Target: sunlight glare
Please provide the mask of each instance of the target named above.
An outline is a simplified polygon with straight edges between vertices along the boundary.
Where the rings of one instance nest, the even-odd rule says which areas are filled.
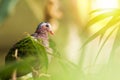
[[[92,4],[92,10],[99,9],[104,9],[117,8],[119,7],[118,0],[94,0]],[[105,20],[98,24],[96,24],[93,26],[92,27],[90,30],[92,31],[90,32],[94,32],[93,33],[99,30],[100,30],[100,27],[101,29],[103,25],[104,25],[110,20],[108,19],[106,20]],[[92,17],[96,16],[94,15],[90,16]],[[102,26],[98,26],[99,25],[101,25],[102,23]]]
[[[97,0],[93,2],[92,9],[96,9],[101,8],[103,9],[108,8],[117,8],[118,6],[118,1],[116,0]]]

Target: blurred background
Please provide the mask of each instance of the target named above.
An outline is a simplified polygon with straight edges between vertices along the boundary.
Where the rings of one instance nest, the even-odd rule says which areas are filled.
[[[120,5],[120,1],[118,0],[64,0],[0,0],[0,62],[0,66],[4,65],[4,58],[8,51],[12,46],[14,44],[18,41],[22,39],[25,35],[26,32],[32,34],[35,30],[37,26],[40,22],[47,21],[51,23],[52,24],[55,35],[50,37],[55,41],[55,42],[57,46],[56,46],[60,54],[63,57],[67,59],[72,63],[70,64],[65,62],[64,64],[59,64],[58,62],[54,62],[54,60],[50,65],[49,72],[52,76],[52,78],[47,80],[103,80],[111,80],[115,79],[116,80],[120,80],[120,68],[119,70],[120,62],[120,53],[119,40],[115,37],[118,36],[119,38],[119,32],[116,32],[120,29],[118,28],[112,28],[106,27],[106,24],[110,26],[109,24],[112,17],[116,15],[105,15],[101,16],[102,12],[98,12],[103,10],[103,15],[105,12],[109,12],[108,9],[111,10],[117,9],[118,13],[117,18],[119,18],[120,10],[119,9]],[[111,26],[115,26],[116,22],[115,20],[111,25]],[[105,25],[104,31],[100,31]],[[117,48],[113,46],[118,43]],[[118,19],[117,23],[118,21],[119,23],[120,19]],[[99,23],[97,22],[100,21]]]

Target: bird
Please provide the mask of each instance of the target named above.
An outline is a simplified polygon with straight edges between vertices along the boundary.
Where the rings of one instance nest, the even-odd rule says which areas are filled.
[[[52,49],[50,48],[49,41],[49,34],[54,35],[54,32],[53,32],[51,24],[47,22],[41,22],[37,27],[34,33],[30,35],[28,35],[24,38],[16,43],[17,44],[14,44],[12,48],[9,49],[8,53],[5,57],[5,64],[9,66],[13,65],[12,66],[12,68],[10,67],[11,71],[10,69],[7,75],[6,73],[4,76],[6,75],[6,76],[5,80],[10,80],[8,79],[16,80],[16,77],[18,77],[22,76],[31,72],[33,73],[33,77],[38,77],[40,72],[42,72],[42,68],[43,70],[43,71],[47,69],[48,65],[48,53],[52,54]]]

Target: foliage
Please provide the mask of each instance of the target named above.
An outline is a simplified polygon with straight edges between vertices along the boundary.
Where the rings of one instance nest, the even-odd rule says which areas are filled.
[[[99,43],[100,47],[94,60],[94,66],[96,66],[95,64],[105,45],[111,38],[109,37],[113,36],[114,33],[115,38],[113,44],[114,45],[110,45],[108,46],[112,46],[112,50],[108,49],[110,50],[110,56],[108,61],[107,64],[103,65],[101,65],[105,67],[101,68],[102,70],[97,72],[97,73],[93,75],[94,76],[92,79],[91,75],[92,76],[92,74],[86,75],[87,78],[88,76],[88,80],[102,80],[100,79],[109,80],[113,80],[113,78],[117,80],[119,80],[120,78],[118,75],[115,75],[120,73],[118,66],[120,66],[119,62],[117,60],[119,59],[116,59],[115,55],[119,54],[120,48],[119,49],[120,44],[119,39],[120,41],[120,36],[119,38],[120,32],[120,14],[119,16],[120,12],[120,9],[96,9],[98,10],[93,10],[91,13],[92,16],[93,14],[93,18],[91,19],[90,19],[85,28],[85,30],[89,30],[92,25],[98,24],[100,25],[101,23],[99,22],[104,20],[105,22],[105,19],[108,19],[108,22],[101,28],[91,36],[85,41],[81,48],[81,50],[91,42],[97,38],[99,38]],[[94,69],[96,68],[92,67],[94,71]],[[98,68],[99,68],[99,66],[95,67]],[[104,54],[106,54],[105,52]]]
[[[108,41],[110,37],[117,28],[117,31],[116,38],[114,42],[112,51],[111,52],[111,58],[113,56],[115,49],[117,49],[118,46],[119,48],[119,40],[118,42],[119,38],[119,35],[118,37],[119,33],[119,29],[120,29],[119,27],[120,23],[119,25],[120,19],[120,14],[119,16],[120,12],[120,9],[98,9],[91,12],[92,15],[95,14],[95,17],[94,17],[90,20],[89,21],[85,28],[86,29],[88,29],[93,25],[99,22],[100,21],[101,21],[107,18],[110,18],[106,25],[104,26],[90,37],[88,39],[82,46],[83,47],[93,40],[97,38],[98,37],[100,37],[100,44],[102,42],[101,48],[100,46],[98,53],[96,57],[97,58],[102,49],[107,41]],[[111,30],[105,38],[103,42],[102,41],[103,39],[103,38],[108,30],[110,30],[111,28]]]
[[[9,16],[11,12],[12,12],[18,1],[19,0],[1,0],[0,3],[0,25],[7,17],[8,16]]]
[[[46,73],[50,76],[42,76],[38,79],[41,80],[111,80],[115,79],[116,80],[120,80],[119,73],[120,75],[120,68],[119,70],[120,65],[119,60],[119,56],[116,60],[116,53],[117,55],[120,51],[120,36],[119,38],[120,32],[120,26],[119,28],[120,22],[120,18],[119,13],[120,15],[120,9],[114,8],[116,9],[101,9],[93,10],[90,14],[91,18],[87,23],[86,21],[86,26],[82,26],[82,29],[81,27],[81,23],[76,14],[75,10],[73,11],[70,10],[75,8],[70,4],[73,2],[69,1],[71,3],[67,5],[66,3],[69,3],[66,1],[61,1],[63,7],[65,5],[67,6],[63,8],[64,14],[63,20],[57,21],[58,18],[55,17],[53,13],[54,13],[54,9],[53,10],[51,14],[49,11],[53,8],[57,8],[53,6],[52,5],[54,2],[54,0],[52,0],[53,2],[52,4],[50,3],[48,7],[47,6],[48,12],[45,9],[45,15],[43,12],[45,5],[44,1],[40,0],[30,1],[31,0],[26,0],[27,5],[38,21],[42,19],[46,19],[48,22],[46,15],[46,13],[48,17],[52,15],[53,25],[55,22],[55,26],[59,21],[60,25],[60,26],[56,32],[57,37],[56,35],[53,39],[50,39],[50,46],[53,50],[53,54],[48,54],[53,57],[49,64],[47,61],[46,55],[39,55],[39,56],[44,63],[47,67],[47,71]],[[78,63],[79,64],[76,64],[68,59],[67,59],[65,55],[67,54],[64,49],[66,48],[68,40],[67,40],[69,35],[68,31],[71,26],[75,28],[77,27],[75,26],[79,26],[78,31],[82,32],[84,33],[78,37],[83,41],[81,41],[82,45],[82,47],[80,43],[79,48],[81,48],[77,51],[80,53],[76,56],[78,57],[79,55]],[[24,60],[26,61],[22,61],[1,67],[0,72],[0,78],[4,77],[9,75],[6,74],[10,72],[16,67],[23,71],[28,69],[29,70],[30,69],[28,64],[34,63],[33,62],[34,58],[33,57],[29,57]],[[6,17],[7,17],[9,13],[8,8],[10,8],[8,4],[14,2],[13,0],[9,0],[7,3],[7,0],[1,0],[0,4],[6,1],[7,5],[5,5],[4,9],[0,8],[0,17],[0,22],[3,22]],[[90,28],[96,24],[101,27],[100,29],[92,34],[93,35],[89,34],[90,30]],[[102,58],[103,57],[109,57],[107,62],[105,63],[104,61],[99,64],[95,63],[102,57],[98,57],[103,54]],[[103,51],[105,46],[108,41],[112,42],[111,39],[114,41],[112,45],[110,44],[106,49],[104,53]],[[96,50],[96,43],[91,44],[91,42],[97,39],[98,45]],[[91,61],[87,60],[88,65],[85,68],[86,61],[85,63],[86,58],[91,58]],[[43,47],[42,46],[38,48],[40,48],[42,52],[46,54]],[[106,23],[105,25],[101,25],[101,21],[102,21]],[[110,54],[106,56],[108,50],[109,52],[110,50]],[[92,48],[96,54],[95,56],[93,52],[92,53]],[[32,44],[34,45],[38,44],[33,42]],[[110,45],[113,49],[109,49]],[[14,0],[17,1],[13,4],[16,4],[18,0]],[[51,9],[49,9],[49,6],[52,6]],[[36,53],[38,53],[38,51],[36,48]],[[32,78],[27,79],[32,80]],[[0,7],[3,6],[4,5],[0,5],[1,6]],[[57,7],[58,13],[59,11]],[[71,40],[71,42],[75,42],[73,41]],[[75,53],[73,52],[73,54],[77,54]],[[45,57],[43,60],[43,56]],[[12,6],[15,7],[15,5]],[[87,35],[87,36],[84,35],[88,34]],[[29,27],[30,25],[27,28]]]
[[[21,40],[12,47],[9,51],[7,56],[6,57],[6,68],[4,68],[0,71],[1,75],[8,77],[9,77],[16,67],[18,74],[18,76],[24,75],[32,71],[32,68],[30,67],[35,67],[40,64],[40,72],[46,73],[47,67],[48,69],[48,65],[47,50],[46,52],[44,45],[43,47],[41,42],[36,40],[31,36],[27,36],[27,37]],[[15,50],[18,49],[18,52],[16,53]],[[8,71],[8,75],[7,72],[6,74],[2,74],[6,72]],[[15,60],[14,58],[17,53],[16,59],[15,57]],[[13,57],[11,56],[12,54],[13,56]],[[18,56],[19,54],[19,57],[17,57]]]

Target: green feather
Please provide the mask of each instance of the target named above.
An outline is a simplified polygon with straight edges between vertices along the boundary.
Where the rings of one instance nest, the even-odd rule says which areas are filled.
[[[29,36],[25,37],[25,38],[21,40],[12,47],[9,51],[5,59],[6,64],[10,63],[9,64],[13,63],[13,64],[17,62],[18,64],[19,62],[21,63],[16,65],[19,65],[17,72],[18,70],[18,76],[20,75],[24,75],[25,72],[25,74],[28,73],[32,66],[33,67],[38,67],[39,65],[40,70],[47,70],[48,65],[48,61],[47,52],[45,48],[42,44],[41,42],[43,41],[39,40],[38,40],[31,36]],[[15,55],[15,51],[18,50],[18,52],[17,57],[21,59],[19,60],[18,60],[12,55]],[[22,64],[21,62],[22,60]],[[27,69],[29,70],[26,70]]]

